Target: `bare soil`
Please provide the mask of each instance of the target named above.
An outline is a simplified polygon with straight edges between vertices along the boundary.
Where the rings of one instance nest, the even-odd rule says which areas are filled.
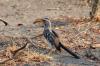
[[[89,46],[92,45],[92,46],[97,45],[97,46],[100,45],[100,22],[98,21],[90,21],[88,20],[90,15],[91,8],[89,4],[88,5],[88,0],[45,0],[0,0],[0,18],[4,20],[9,24],[6,27],[0,20],[0,66],[99,66],[100,64],[100,47],[95,47],[95,49],[89,49]],[[43,36],[35,37],[43,33],[43,28],[33,24],[33,23],[35,19],[45,17],[49,17],[52,22],[52,28],[57,32],[62,43],[63,44],[81,57],[81,59],[76,59],[68,54],[66,51],[62,50],[62,52],[60,53],[54,52],[53,51],[51,55],[45,54],[43,54],[49,50],[47,44],[47,43]],[[28,45],[22,50],[18,52],[14,58],[13,59],[12,56],[11,50],[12,52],[15,50],[21,47],[27,43],[28,41]],[[92,53],[97,59],[94,59],[90,57],[87,57],[84,55]],[[5,61],[3,64],[2,61]],[[8,58],[12,58],[12,59],[10,59]]]

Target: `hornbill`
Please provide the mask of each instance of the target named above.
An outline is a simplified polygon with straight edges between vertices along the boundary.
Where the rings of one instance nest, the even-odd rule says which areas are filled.
[[[48,42],[48,46],[51,48],[57,48],[55,49],[58,50],[60,52],[61,52],[61,48],[62,48],[70,54],[76,58],[79,59],[80,57],[73,52],[68,48],[66,47],[60,42],[58,34],[53,30],[52,31],[51,24],[51,23],[49,19],[47,18],[43,18],[41,19],[36,19],[34,22],[34,24],[38,23],[42,23],[42,24],[44,28],[43,34],[45,38]],[[53,49],[51,49],[51,50],[52,50]]]

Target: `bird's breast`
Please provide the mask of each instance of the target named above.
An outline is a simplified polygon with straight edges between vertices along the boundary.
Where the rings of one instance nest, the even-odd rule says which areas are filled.
[[[45,38],[47,38],[45,39],[51,43],[55,41],[54,40],[52,33],[49,31],[44,31],[44,33],[43,33]]]

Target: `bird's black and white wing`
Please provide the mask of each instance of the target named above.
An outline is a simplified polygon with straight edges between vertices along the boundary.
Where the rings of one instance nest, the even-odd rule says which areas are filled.
[[[55,32],[53,31],[54,32],[46,31],[44,32],[44,36],[47,40],[47,42],[48,40],[50,44],[54,46],[55,46],[56,49],[60,51],[59,40]]]

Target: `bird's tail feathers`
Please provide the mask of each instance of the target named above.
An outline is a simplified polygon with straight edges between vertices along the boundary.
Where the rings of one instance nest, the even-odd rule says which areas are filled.
[[[61,43],[59,43],[62,48],[66,51],[73,56],[78,59],[80,59],[80,57],[73,52],[68,48],[66,47]]]

